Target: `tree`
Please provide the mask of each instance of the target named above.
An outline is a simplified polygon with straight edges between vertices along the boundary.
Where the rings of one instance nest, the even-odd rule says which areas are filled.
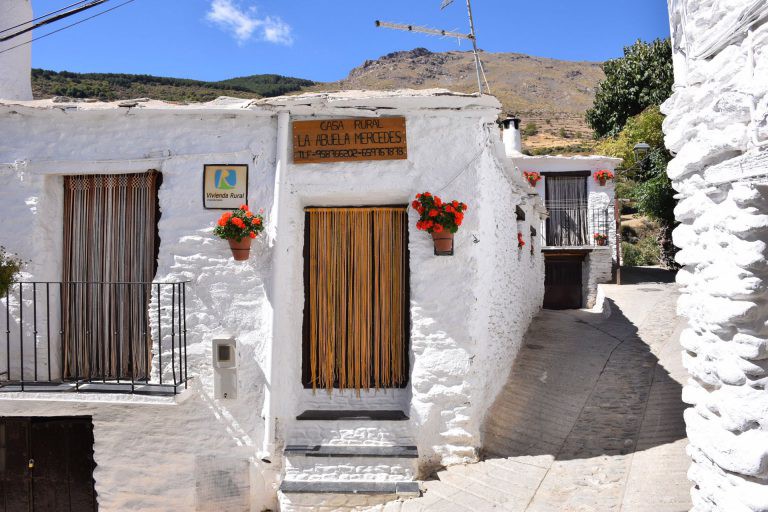
[[[639,114],[649,107],[659,105],[671,95],[674,81],[673,73],[671,44],[669,39],[657,39],[650,43],[638,41],[631,46],[624,48],[624,57],[606,61],[602,66],[607,78],[598,85],[593,107],[586,112],[587,123],[594,130],[596,137],[614,136],[618,134],[630,118]]]
[[[676,203],[671,182],[666,172],[667,166],[672,157],[664,145],[662,127],[664,117],[658,106],[651,106],[640,114],[629,119],[616,137],[604,139],[598,147],[598,152],[623,159],[617,181],[617,196],[633,200],[639,212],[657,222],[660,227],[658,240],[660,251],[661,263],[668,267],[675,267],[674,256],[676,250],[671,241],[671,231],[675,224],[674,208]],[[633,149],[638,142],[646,142],[651,148],[647,156],[640,162],[635,161]]]

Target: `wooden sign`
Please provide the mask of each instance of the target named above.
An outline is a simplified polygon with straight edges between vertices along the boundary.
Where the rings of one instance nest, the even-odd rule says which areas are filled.
[[[205,164],[203,175],[203,204],[205,209],[235,209],[243,204],[247,204],[248,182],[248,165],[242,164]]]
[[[389,160],[407,159],[406,123],[404,117],[387,117],[383,118],[357,118],[297,121],[293,121],[293,163],[342,162],[346,161]]]

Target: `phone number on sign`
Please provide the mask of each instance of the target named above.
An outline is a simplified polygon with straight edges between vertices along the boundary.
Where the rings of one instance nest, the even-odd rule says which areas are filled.
[[[362,158],[404,156],[406,155],[405,148],[399,147],[397,148],[377,148],[355,149],[334,149],[326,150],[296,151],[296,159],[313,159]]]

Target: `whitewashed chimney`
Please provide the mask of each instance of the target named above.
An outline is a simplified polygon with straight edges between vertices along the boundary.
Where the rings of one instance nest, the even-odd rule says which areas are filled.
[[[510,117],[502,120],[503,129],[502,138],[505,149],[505,152],[508,157],[517,156],[522,153],[522,145],[520,129],[520,119],[515,117]]]
[[[31,77],[31,42],[32,35],[31,31],[0,43],[0,85],[0,99],[23,100],[32,100]],[[29,21],[33,18],[31,0],[0,0],[0,30],[4,30]],[[6,32],[2,32],[1,36],[6,36],[30,25],[23,26]],[[2,52],[19,44],[23,45],[8,51]]]

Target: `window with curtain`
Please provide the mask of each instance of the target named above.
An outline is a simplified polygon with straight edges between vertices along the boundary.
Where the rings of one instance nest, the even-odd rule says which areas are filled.
[[[64,379],[112,379],[133,377],[137,380],[148,379],[151,359],[151,338],[147,323],[148,305],[152,290],[150,284],[156,271],[159,173],[153,172],[137,174],[66,176],[64,180],[64,255],[62,301]]]
[[[305,216],[305,293],[303,382],[306,387],[328,389],[357,389],[403,387],[408,381],[409,304],[406,207],[364,207],[360,208],[307,208]]]
[[[556,176],[546,175],[545,180],[545,199],[549,216],[546,222],[546,242],[548,246],[575,246],[588,245],[590,242],[588,230],[588,205],[586,176]]]

